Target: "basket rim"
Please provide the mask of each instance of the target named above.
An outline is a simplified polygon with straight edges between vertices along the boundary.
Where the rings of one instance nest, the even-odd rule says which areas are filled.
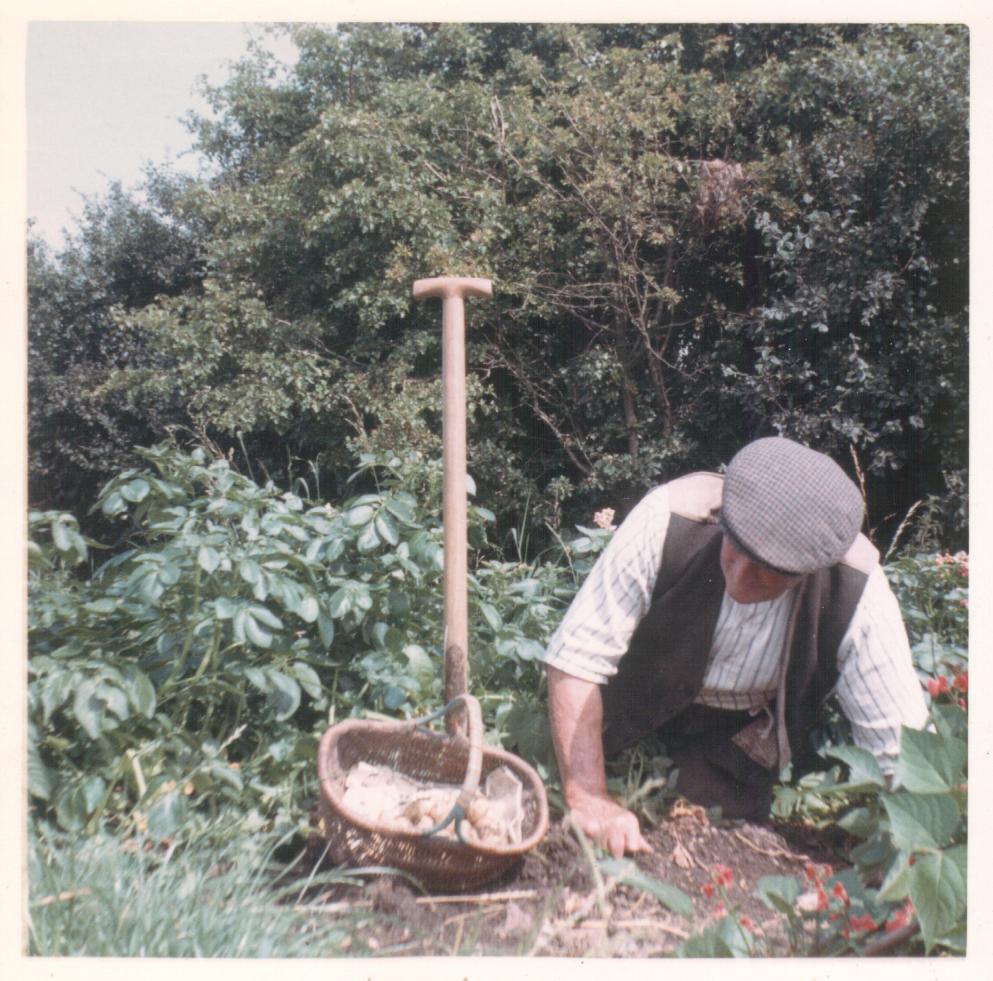
[[[497,760],[507,765],[525,780],[537,801],[538,813],[534,831],[519,843],[506,845],[496,844],[484,846],[387,827],[376,824],[343,803],[341,795],[328,771],[327,760],[333,745],[341,736],[353,731],[392,731],[399,735],[406,729],[414,734],[414,727],[407,721],[398,721],[347,719],[328,728],[323,735],[318,748],[317,769],[322,798],[337,814],[365,832],[406,839],[422,844],[431,843],[436,846],[503,857],[520,855],[535,848],[547,834],[549,817],[547,797],[543,782],[533,767],[521,758],[503,749],[484,745],[482,750],[484,759]],[[451,737],[420,728],[416,734],[444,741],[454,738],[469,742],[462,736]]]

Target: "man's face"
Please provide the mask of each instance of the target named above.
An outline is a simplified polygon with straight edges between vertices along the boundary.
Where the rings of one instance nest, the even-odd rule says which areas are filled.
[[[803,577],[784,575],[770,570],[752,560],[733,546],[726,534],[723,539],[720,556],[721,568],[725,578],[726,588],[732,599],[741,604],[748,604],[772,600],[799,584]]]

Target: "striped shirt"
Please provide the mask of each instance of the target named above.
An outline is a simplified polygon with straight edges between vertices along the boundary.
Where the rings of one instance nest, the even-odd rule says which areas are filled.
[[[604,685],[615,672],[636,627],[649,608],[656,579],[661,563],[669,516],[668,489],[663,485],[648,493],[630,513],[596,563],[550,641],[544,659],[546,663],[579,678]],[[893,773],[898,755],[901,725],[921,729],[927,721],[927,711],[898,604],[881,567],[877,565],[869,576],[864,591],[838,651],[839,678],[835,690],[841,708],[851,724],[855,744],[872,752],[884,773]],[[773,601],[739,605],[725,591],[698,702],[720,708],[760,710],[776,693],[780,657],[790,614],[799,593],[791,589]]]

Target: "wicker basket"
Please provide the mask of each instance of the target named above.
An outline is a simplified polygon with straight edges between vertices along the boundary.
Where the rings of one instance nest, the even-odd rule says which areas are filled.
[[[469,737],[440,735],[410,722],[397,723],[349,720],[330,727],[324,734],[318,752],[317,766],[321,789],[321,815],[331,857],[337,864],[387,866],[411,874],[427,889],[457,892],[474,889],[501,876],[542,840],[548,828],[548,807],[543,784],[534,769],[513,754],[482,745],[478,704],[472,696],[462,695],[444,708],[446,713],[461,701],[469,712]],[[478,845],[429,834],[401,831],[376,824],[343,803],[347,771],[361,762],[388,767],[417,782],[451,784],[463,787],[459,800],[464,803],[492,770],[505,765],[521,780],[523,809],[522,840],[514,845]]]

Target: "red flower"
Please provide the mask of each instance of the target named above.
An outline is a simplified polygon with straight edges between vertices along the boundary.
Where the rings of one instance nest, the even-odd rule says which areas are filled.
[[[832,877],[833,873],[833,869],[831,865],[825,864],[820,867],[820,873],[822,879],[828,879]]]
[[[836,882],[832,891],[832,895],[843,902],[846,906],[850,904],[850,898],[844,885],[840,882]]]
[[[725,907],[723,902],[718,902],[715,908],[715,915],[723,915],[725,912]]]
[[[968,692],[968,671],[965,671],[955,676],[952,682],[952,687],[963,693]]]
[[[709,882],[703,884],[702,889],[703,894],[708,898],[713,898],[715,891],[713,884]]]
[[[888,933],[894,932],[902,928],[908,924],[913,911],[913,904],[909,899],[905,905],[895,912],[886,922],[885,929]]]
[[[734,875],[732,869],[726,866],[719,864],[714,866],[713,875],[714,881],[719,885],[726,887],[730,887],[733,883],[734,879]]]
[[[876,929],[877,924],[870,914],[866,913],[855,917],[851,917],[849,921],[851,928],[857,932],[870,932]]]
[[[812,864],[807,864],[805,870],[806,875],[809,880],[814,881],[818,878],[818,874],[816,866]]]
[[[820,884],[818,884],[817,897],[818,901],[817,905],[817,909],[819,912],[828,910],[830,905],[828,896],[826,892]]]
[[[929,679],[927,682],[927,688],[932,698],[936,698],[940,695],[949,692],[949,683],[946,676],[942,675],[935,679]]]
[[[739,921],[742,927],[750,932],[754,932],[755,928],[754,923],[748,915],[744,915],[739,918]]]

